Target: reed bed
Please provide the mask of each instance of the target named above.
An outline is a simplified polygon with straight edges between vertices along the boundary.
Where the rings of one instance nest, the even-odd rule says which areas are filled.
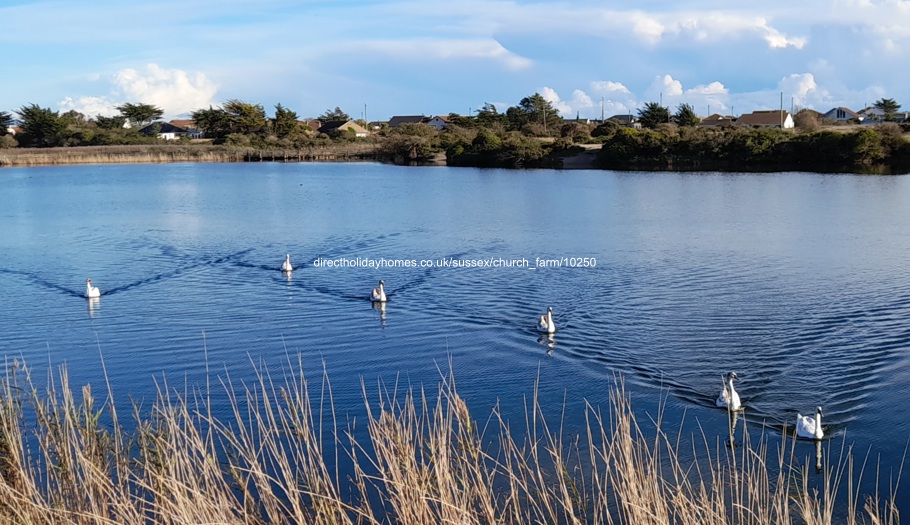
[[[640,425],[620,378],[614,383],[605,412],[588,405],[583,434],[573,436],[550,424],[534,394],[527,400],[524,420],[515,423],[504,418],[496,406],[482,421],[474,418],[450,375],[441,377],[437,391],[430,393],[380,385],[373,394],[364,384],[365,428],[340,424],[333,407],[331,384],[324,373],[318,390],[310,391],[299,360],[278,379],[257,368],[255,384],[235,385],[229,377],[195,391],[181,393],[161,381],[155,401],[148,408],[135,407],[126,422],[116,410],[110,385],[100,403],[91,387],[72,388],[64,368],[39,391],[25,366],[9,366],[0,396],[0,522],[39,524],[292,524],[700,524],[797,524],[866,523],[890,525],[899,523],[898,509],[892,500],[857,495],[858,473],[849,450],[841,450],[843,460],[822,465],[824,474],[809,483],[811,463],[798,461],[794,441],[783,434],[781,446],[769,449],[767,438],[751,442],[744,422],[741,439],[734,448],[702,437],[689,446],[661,430],[661,417]],[[213,398],[222,396],[231,414],[219,418],[212,413]],[[694,460],[681,460],[684,445],[692,447]]]
[[[26,167],[60,165],[139,163],[204,162],[295,161],[362,160],[379,158],[375,145],[354,143],[300,148],[249,148],[202,144],[178,144],[41,148],[20,148],[0,149],[0,167]]]

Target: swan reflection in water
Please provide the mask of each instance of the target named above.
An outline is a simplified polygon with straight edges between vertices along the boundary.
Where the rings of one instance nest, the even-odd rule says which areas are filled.
[[[380,324],[384,329],[386,321],[386,302],[380,302],[376,301],[371,303],[373,309],[379,312],[380,316]]]
[[[88,308],[88,312],[90,317],[94,317],[98,309],[100,309],[100,297],[92,297],[87,299]]]
[[[728,410],[728,431],[729,429],[728,438],[728,444],[731,449],[738,446],[735,440],[735,433],[736,427],[738,423],[739,415],[741,411]]]
[[[823,459],[822,448],[822,440],[815,440],[815,468],[817,474],[821,474],[823,469],[823,464],[822,457]]]
[[[547,347],[547,356],[552,355],[556,344],[555,338],[553,334],[541,334],[538,338],[538,343]]]

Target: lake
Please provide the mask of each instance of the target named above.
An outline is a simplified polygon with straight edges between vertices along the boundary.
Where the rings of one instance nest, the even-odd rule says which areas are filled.
[[[379,386],[425,388],[431,393],[450,368],[473,413],[482,420],[499,401],[506,415],[519,418],[538,380],[540,400],[557,421],[565,405],[568,431],[581,429],[584,403],[605,407],[617,373],[624,378],[636,410],[652,415],[662,408],[664,421],[713,438],[727,435],[726,412],[713,406],[724,374],[735,370],[748,424],[772,437],[821,404],[828,441],[835,450],[844,443],[880,462],[885,476],[900,465],[910,434],[909,406],[898,402],[910,392],[910,178],[903,176],[492,170],[393,166],[369,163],[243,163],[7,168],[0,170],[0,248],[1,354],[27,363],[39,379],[66,365],[71,385],[90,383],[99,394],[108,380],[119,403],[151,401],[163,379],[180,390],[204,387],[208,379],[230,377],[235,384],[253,379],[256,369],[279,375],[297,358],[314,381],[327,372],[341,417],[354,417]],[[558,330],[550,339],[535,332],[536,319],[552,306]],[[374,307],[367,296],[382,278],[390,298],[384,309]],[[87,277],[102,291],[97,301],[83,298]],[[287,253],[297,269],[288,276],[278,270]],[[813,454],[812,443],[797,443],[798,454]],[[906,510],[909,491],[902,489],[898,501]]]

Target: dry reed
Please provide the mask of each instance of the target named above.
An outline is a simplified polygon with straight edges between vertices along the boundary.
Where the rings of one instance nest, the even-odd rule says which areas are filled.
[[[607,416],[594,406],[585,408],[585,433],[572,436],[549,423],[534,391],[518,429],[496,407],[483,423],[473,418],[451,375],[443,376],[434,394],[380,385],[375,395],[364,385],[366,428],[341,427],[334,412],[330,383],[325,373],[318,394],[310,391],[299,360],[278,380],[256,367],[256,384],[237,386],[228,376],[220,381],[231,413],[219,420],[212,412],[213,388],[182,394],[163,383],[149,409],[134,408],[132,424],[121,423],[109,384],[103,404],[86,385],[77,400],[64,368],[40,393],[25,366],[10,363],[0,396],[0,522],[39,524],[214,524],[219,523],[406,524],[700,524],[899,524],[898,506],[876,494],[863,499],[855,492],[865,466],[856,474],[851,450],[841,450],[842,461],[832,464],[817,457],[824,474],[810,485],[809,464],[800,465],[793,439],[783,434],[780,448],[769,450],[767,438],[752,444],[744,421],[741,442],[729,447],[725,441],[711,445],[705,436],[693,441],[691,459],[683,461],[683,442],[661,430],[662,414],[650,425],[639,425],[621,379],[612,387]]]
[[[90,164],[200,162],[288,161],[362,160],[379,158],[375,144],[350,143],[298,148],[249,148],[202,144],[177,144],[40,148],[20,148],[0,149],[0,167],[21,167]]]

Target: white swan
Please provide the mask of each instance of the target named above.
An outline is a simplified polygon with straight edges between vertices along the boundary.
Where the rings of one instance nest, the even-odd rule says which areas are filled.
[[[726,381],[722,377],[723,388],[716,400],[716,406],[729,409],[729,410],[736,411],[740,410],[742,407],[740,398],[733,385],[733,380],[738,378],[735,372],[730,372]]]
[[[378,287],[373,289],[371,295],[371,301],[375,302],[379,302],[383,303],[387,301],[386,294],[384,290],[384,282],[380,279]]]
[[[86,298],[98,298],[101,294],[99,288],[92,286],[92,282],[91,279],[86,279]]]
[[[819,405],[817,409],[815,418],[810,417],[797,414],[797,436],[800,437],[810,439],[821,440],[824,436],[821,421],[822,409]]]
[[[289,272],[293,271],[293,267],[290,261],[290,257],[288,253],[285,260],[282,264],[281,267],[281,271],[285,272]]]
[[[538,331],[545,333],[552,334],[556,332],[556,327],[552,315],[552,307],[548,307],[547,313],[540,316],[537,327]]]

